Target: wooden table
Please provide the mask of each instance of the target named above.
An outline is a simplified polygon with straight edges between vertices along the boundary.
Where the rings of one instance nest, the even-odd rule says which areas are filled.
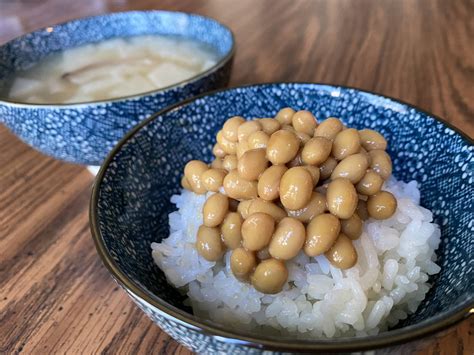
[[[2,0],[0,4],[0,42],[37,28],[82,16],[133,9],[166,9],[188,11],[211,16],[230,26],[236,35],[237,51],[231,85],[276,81],[312,81],[354,86],[399,98],[441,116],[474,137],[474,54],[472,48],[474,3],[470,1],[320,0],[307,1],[215,0],[208,1],[98,0],[65,1],[61,0],[29,1]],[[0,353],[24,352],[29,353],[83,352],[130,353],[189,353],[153,324],[116,285],[99,260],[91,239],[88,223],[88,203],[93,177],[82,167],[56,161],[37,153],[8,132],[4,127],[0,129]],[[434,338],[429,347],[421,349],[410,347],[407,352],[425,354],[473,354],[473,321],[464,321],[448,336]]]

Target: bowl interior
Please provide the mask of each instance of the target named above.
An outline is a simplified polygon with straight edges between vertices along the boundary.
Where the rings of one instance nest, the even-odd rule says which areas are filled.
[[[474,187],[473,181],[474,155],[472,143],[445,125],[430,116],[411,107],[380,96],[352,89],[314,84],[268,84],[226,90],[194,100],[158,115],[147,122],[120,147],[111,156],[105,164],[97,201],[97,219],[102,240],[110,256],[123,274],[146,292],[154,295],[185,312],[191,311],[182,305],[183,297],[168,284],[163,274],[152,261],[150,244],[168,236],[168,214],[174,210],[169,200],[171,195],[179,191],[179,183],[185,163],[191,159],[210,160],[216,132],[228,117],[238,114],[247,118],[260,117],[273,117],[281,107],[311,110],[320,120],[332,116],[340,117],[348,126],[359,128],[369,127],[379,131],[387,138],[396,178],[404,181],[417,180],[421,185],[421,204],[432,210],[442,231],[442,242],[437,252],[441,272],[431,279],[433,286],[418,311],[397,327],[404,327],[451,312],[457,307],[472,303],[472,257],[474,249],[473,201]]]
[[[9,42],[0,47],[0,95],[7,90],[13,73],[19,70],[27,69],[48,55],[70,48],[118,37],[130,37],[140,35],[158,35],[179,36],[197,40],[213,47],[216,51],[219,61],[229,55],[233,48],[233,37],[231,31],[226,27],[213,19],[197,15],[186,13],[162,11],[131,11],[84,18],[68,22],[43,29],[24,35]]]

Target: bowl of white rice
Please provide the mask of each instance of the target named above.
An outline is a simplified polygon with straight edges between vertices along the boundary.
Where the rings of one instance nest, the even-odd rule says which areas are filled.
[[[423,341],[424,337],[446,329],[468,316],[474,300],[472,261],[474,249],[474,147],[471,139],[440,119],[409,105],[387,97],[351,88],[308,83],[274,83],[248,86],[219,91],[183,102],[154,115],[129,132],[110,153],[98,174],[91,201],[91,229],[99,255],[114,278],[146,314],[160,327],[178,341],[196,353],[259,353],[264,351],[287,352],[346,352],[385,348],[392,350],[409,341]],[[356,264],[345,271],[333,266],[324,255],[310,257],[302,252],[286,263],[289,278],[281,291],[275,294],[263,294],[248,283],[239,281],[231,272],[229,251],[218,261],[207,261],[195,249],[197,230],[203,222],[202,209],[207,197],[182,189],[180,184],[183,168],[189,160],[196,159],[210,162],[216,133],[227,118],[238,115],[250,119],[258,117],[274,117],[280,109],[287,106],[311,111],[321,122],[328,117],[339,117],[347,127],[375,129],[389,141],[387,150],[393,162],[393,174],[384,182],[383,189],[393,194],[397,202],[397,209],[390,218],[382,220],[370,218],[364,222],[362,233],[353,243],[358,256]]]

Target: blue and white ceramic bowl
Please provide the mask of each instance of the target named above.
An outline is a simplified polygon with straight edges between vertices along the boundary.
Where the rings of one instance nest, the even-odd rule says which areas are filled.
[[[266,349],[280,351],[358,351],[380,347],[390,347],[417,339],[447,328],[465,317],[474,305],[474,275],[472,262],[474,253],[474,148],[472,140],[439,119],[412,106],[389,98],[355,89],[328,85],[283,83],[248,86],[216,92],[187,101],[154,115],[133,129],[114,149],[103,164],[94,187],[91,203],[91,228],[99,255],[113,276],[145,313],[174,338],[197,353],[256,353]],[[340,117],[346,124],[357,128],[370,127],[379,130],[390,143],[389,152],[393,159],[394,175],[404,181],[415,179],[421,183],[422,205],[432,210],[442,230],[442,240],[438,253],[441,272],[432,279],[433,286],[418,311],[395,329],[373,336],[321,341],[311,341],[271,337],[231,330],[196,316],[182,304],[183,296],[167,283],[164,275],[152,260],[150,244],[168,236],[168,214],[174,210],[169,197],[180,190],[180,179],[185,163],[191,159],[209,160],[215,134],[226,118],[236,115],[247,117],[273,117],[282,107],[310,110],[320,119],[330,116]]]
[[[73,47],[117,37],[125,37],[154,34],[180,36],[197,40],[208,44],[215,48],[219,57],[218,62],[208,70],[190,79],[162,89],[122,98],[77,104],[28,104],[0,98],[0,120],[25,142],[44,153],[56,158],[75,163],[99,165],[107,154],[129,129],[148,116],[170,105],[204,92],[226,86],[229,80],[235,46],[232,32],[225,26],[210,18],[187,13],[159,11],[117,13],[80,19],[33,32],[13,40],[0,47],[0,89],[8,84],[9,79],[14,72],[28,67],[50,54]]]

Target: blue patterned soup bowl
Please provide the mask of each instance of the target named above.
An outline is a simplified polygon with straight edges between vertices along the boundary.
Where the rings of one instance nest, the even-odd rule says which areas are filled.
[[[160,11],[136,11],[130,12],[116,13],[80,19],[39,30],[20,37],[0,46],[0,93],[7,93],[15,72],[26,69],[47,56],[70,48],[114,38],[122,38],[140,35],[157,35],[176,36],[199,41],[211,46],[217,53],[217,63],[203,72],[189,79],[168,87],[131,96],[99,101],[67,104],[32,104],[12,101],[0,95],[0,121],[25,142],[40,151],[55,158],[79,164],[99,165],[107,154],[129,129],[148,116],[170,105],[198,94],[226,86],[229,80],[235,47],[233,34],[227,27],[210,18],[187,13]]]
[[[115,279],[143,311],[158,325],[178,341],[197,353],[257,353],[267,349],[278,352],[357,351],[378,348],[392,348],[445,330],[467,316],[474,305],[474,278],[472,258],[474,250],[474,147],[471,139],[440,119],[407,104],[375,94],[351,88],[307,83],[277,83],[248,86],[219,91],[185,101],[154,115],[142,122],[127,134],[107,157],[98,175],[93,191],[90,209],[91,229],[99,255]],[[180,191],[180,181],[184,165],[191,159],[211,160],[211,151],[216,133],[228,117],[239,115],[248,118],[273,117],[282,107],[311,110],[321,120],[330,116],[340,117],[346,125],[360,129],[369,127],[380,131],[388,140],[396,178],[404,181],[417,180],[421,187],[421,204],[433,212],[435,221],[441,227],[441,243],[437,253],[441,271],[428,281],[433,285],[416,312],[390,330],[373,335],[321,340],[310,340],[262,335],[223,326],[197,316],[183,302],[185,297],[168,283],[164,275],[153,261],[150,244],[168,237],[168,214],[176,209],[170,202],[170,196]]]

